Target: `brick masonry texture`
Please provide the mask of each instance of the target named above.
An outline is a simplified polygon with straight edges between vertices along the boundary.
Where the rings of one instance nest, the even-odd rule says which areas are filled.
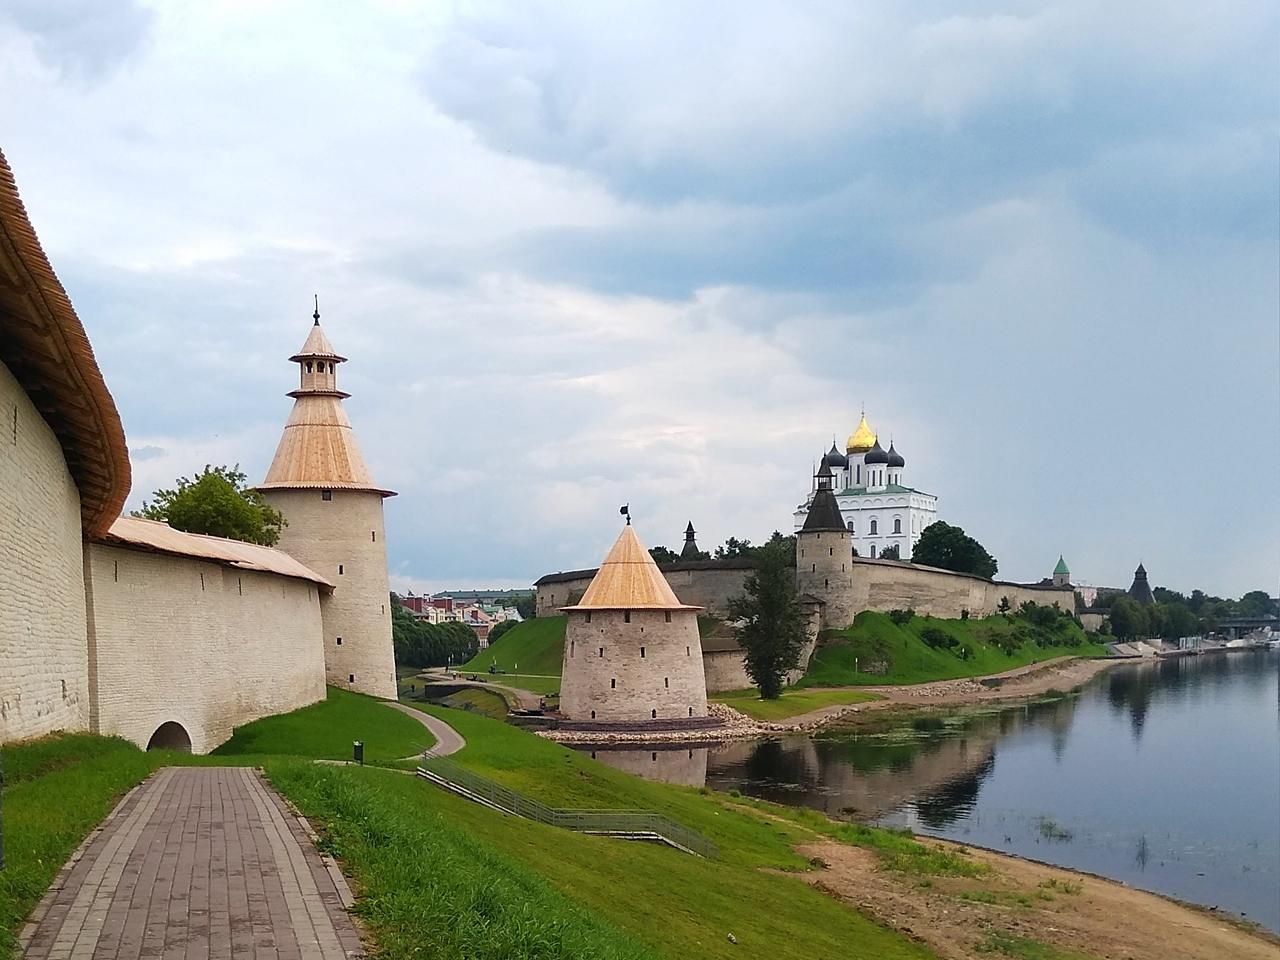
[[[335,869],[317,853],[304,827],[256,772],[240,768],[189,769],[165,768],[125,798],[49,890],[22,936],[25,956],[34,960],[140,959],[177,957],[348,960],[365,955],[358,934],[344,907],[351,894]]]
[[[91,681],[96,692],[93,730],[106,735],[120,735],[145,748],[158,727],[169,720],[181,724],[191,738],[193,753],[206,753],[231,736],[233,727],[270,714],[286,712],[323,699],[325,676],[320,587],[308,581],[201,561],[93,543],[86,548],[91,613],[89,653]]]
[[[392,700],[397,694],[391,627],[382,496],[374,492],[333,489],[331,500],[325,501],[319,489],[276,489],[264,491],[265,498],[289,520],[277,546],[337,586],[323,604],[324,654],[329,684]]]
[[[36,736],[56,730],[85,728],[88,714],[88,687],[80,503],[77,489],[68,471],[59,442],[6,367],[0,362],[0,742]]]
[[[670,623],[664,610],[633,610],[628,623],[622,610],[595,610],[588,623],[586,612],[569,613],[562,673],[560,709],[567,718],[621,723],[706,717],[706,689],[696,615],[693,611],[670,611]]]

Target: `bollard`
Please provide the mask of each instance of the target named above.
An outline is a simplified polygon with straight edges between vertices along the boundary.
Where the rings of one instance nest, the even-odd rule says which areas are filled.
[[[363,766],[364,762],[364,746],[363,741],[353,741],[353,754],[355,762]]]

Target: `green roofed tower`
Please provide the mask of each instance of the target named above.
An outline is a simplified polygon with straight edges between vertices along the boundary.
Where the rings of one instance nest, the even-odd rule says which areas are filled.
[[[1060,555],[1058,562],[1054,569],[1052,578],[1054,586],[1066,586],[1070,585],[1070,571],[1062,555]]]

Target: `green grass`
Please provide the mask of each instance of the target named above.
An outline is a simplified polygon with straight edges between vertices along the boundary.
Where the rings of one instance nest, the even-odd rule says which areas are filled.
[[[1012,623],[998,615],[979,620],[951,620],[917,616],[904,626],[895,625],[887,614],[863,611],[849,628],[826,635],[826,643],[816,652],[799,687],[816,687],[913,683],[987,675],[1062,656],[1102,656],[1107,652],[1103,646],[1090,642],[1080,628],[1070,621],[1063,621],[1063,626],[1047,633],[1030,627],[1017,617]],[[1024,642],[1008,655],[994,641],[1020,631],[1027,637],[1055,638],[1059,644]],[[921,638],[923,631],[933,628],[950,635],[957,643],[951,650],[928,646]],[[953,651],[963,647],[971,652],[966,660]],[[884,668],[884,672],[867,672],[876,663]]]
[[[0,873],[0,957],[7,957],[15,951],[14,933],[45,892],[60,868],[83,838],[108,814],[120,796],[147,776],[163,756],[147,754],[122,739],[69,734],[9,745],[0,750],[6,778],[3,802],[3,823],[6,866]]]
[[[772,721],[784,720],[808,712],[830,706],[854,704],[880,699],[876,694],[847,689],[803,690],[788,689],[776,700],[761,700],[756,689],[716,693],[709,698],[725,704],[757,720]]]
[[[990,872],[989,867],[958,852],[925,845],[914,838],[910,831],[876,828],[854,823],[838,825],[832,833],[840,840],[874,850],[879,854],[882,865],[891,870],[921,877],[941,876],[974,877],[984,876]]]
[[[443,699],[440,704],[456,709],[476,711],[482,715],[502,720],[507,715],[508,709],[506,700],[498,692],[475,688],[465,688]]]
[[[638,808],[660,812],[712,838],[722,851],[718,860],[704,860],[660,845],[581,835],[497,813],[415,779],[381,776],[374,796],[341,810],[339,788],[317,785],[378,777],[377,771],[302,769],[302,773],[280,775],[269,765],[274,782],[316,822],[334,835],[334,847],[375,902],[368,909],[381,911],[381,885],[361,865],[362,858],[396,860],[397,851],[418,850],[420,841],[400,832],[404,819],[433,837],[448,826],[463,830],[473,846],[461,864],[445,855],[450,871],[431,869],[436,852],[426,847],[421,869],[386,884],[386,891],[404,899],[396,919],[367,916],[381,943],[428,943],[423,955],[449,957],[562,956],[558,953],[455,952],[431,939],[432,929],[415,934],[415,925],[434,928],[443,916],[465,928],[473,923],[470,892],[449,893],[452,875],[476,859],[502,874],[523,877],[526,870],[599,919],[603,946],[563,956],[604,957],[638,943],[656,956],[696,960],[760,957],[782,960],[832,956],[893,960],[929,957],[928,951],[792,876],[811,867],[791,846],[816,835],[804,826],[763,816],[718,794],[637,779],[551,742],[478,715],[428,706],[418,708],[445,718],[468,739],[468,746],[452,760],[559,807]],[[566,919],[562,908],[553,904],[534,911],[545,919]],[[512,898],[506,893],[481,902],[492,911]],[[449,910],[441,914],[435,896],[449,900]],[[364,849],[369,841],[385,848],[384,854]],[[477,878],[475,888],[482,891],[487,880]],[[362,834],[347,843],[348,830]],[[521,870],[501,865],[512,860]]]
[[[369,769],[323,767],[298,762],[272,761],[267,766],[268,777],[321,829],[326,847],[339,857],[365,894],[357,909],[378,939],[379,956],[480,960],[574,960],[589,957],[605,960],[656,960],[658,954],[560,892],[548,880],[500,849],[532,825],[488,811],[416,780]]]
[[[388,761],[414,756],[433,745],[435,739],[421,724],[375,698],[330,687],[325,700],[290,713],[264,718],[236,728],[232,738],[212,752],[215,757],[278,755],[323,759],[351,759],[353,740],[364,741],[366,761]]]
[[[563,651],[567,616],[539,617],[521,622],[498,639],[496,643],[481,651],[470,661],[457,669],[462,672],[486,673],[490,664],[495,664],[501,671],[533,675],[560,677],[562,670]],[[558,689],[558,681],[552,689]]]

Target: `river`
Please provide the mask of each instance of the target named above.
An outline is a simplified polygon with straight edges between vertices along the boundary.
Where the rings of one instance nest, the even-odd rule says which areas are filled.
[[[872,734],[830,728],[818,734],[707,746],[595,752],[599,759],[635,773],[813,807],[833,816],[893,825],[1106,876],[1136,886],[1241,914],[1280,933],[1280,653],[1263,651],[1171,659],[1111,668],[1074,696],[1004,708],[973,709]]]

